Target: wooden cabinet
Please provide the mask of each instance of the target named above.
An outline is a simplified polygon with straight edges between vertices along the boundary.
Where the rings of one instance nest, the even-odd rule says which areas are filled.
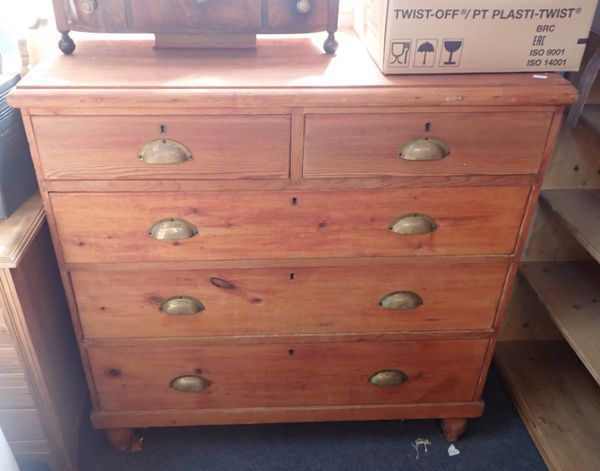
[[[0,222],[0,426],[9,443],[12,451],[20,462],[45,461],[56,471],[77,470],[79,427],[88,400],[67,304],[63,292],[40,196],[35,194],[7,219]]]
[[[308,37],[285,44],[266,39],[256,54],[173,51],[167,56],[143,43],[127,43],[118,52],[103,43],[83,42],[76,58],[58,57],[53,64],[26,77],[11,99],[22,108],[93,398],[92,420],[118,447],[130,446],[133,427],[316,420],[443,418],[446,437],[454,441],[464,429],[465,419],[482,414],[481,394],[503,312],[564,105],[575,100],[575,90],[557,74],[540,81],[531,75],[383,77],[353,34],[343,34],[343,47],[335,58],[319,54]]]
[[[75,45],[68,34],[71,30],[76,31],[118,33],[156,33],[169,39],[157,40],[157,46],[162,47],[166,44],[179,47],[247,47],[255,44],[255,40],[248,42],[248,36],[260,33],[304,33],[325,31],[329,33],[324,45],[325,52],[332,54],[338,48],[334,35],[337,29],[339,0],[154,0],[150,1],[144,0],[53,0],[57,26],[63,35],[59,46],[64,53],[69,54],[75,51]]]

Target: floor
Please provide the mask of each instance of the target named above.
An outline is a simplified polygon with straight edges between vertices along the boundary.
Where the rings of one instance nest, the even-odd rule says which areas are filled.
[[[456,445],[460,455],[449,457],[448,444],[442,437],[436,420],[336,423],[241,426],[221,426],[154,429],[142,430],[140,434],[144,439],[144,450],[138,453],[120,452],[110,448],[101,435],[94,440],[84,440],[80,452],[81,471],[187,471],[240,470],[244,471],[297,470],[420,470],[477,470],[512,471],[516,469],[547,470],[543,462],[520,419],[495,369],[491,369],[484,397],[487,405],[486,412],[482,418],[469,421],[469,430]],[[411,443],[420,438],[431,440],[427,453],[419,446],[419,456]],[[41,468],[23,468],[23,471],[37,471]]]

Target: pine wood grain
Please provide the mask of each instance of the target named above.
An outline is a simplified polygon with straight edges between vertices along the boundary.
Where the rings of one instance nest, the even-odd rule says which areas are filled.
[[[86,338],[120,338],[125,334],[129,337],[179,337],[213,335],[277,334],[351,332],[435,331],[491,329],[508,265],[506,261],[479,263],[441,263],[433,260],[419,263],[404,263],[371,267],[356,267],[304,268],[291,266],[285,268],[181,271],[109,272],[82,271],[71,274]],[[201,301],[206,309],[194,315],[169,316],[159,311],[160,302],[178,295],[191,296]],[[424,304],[412,310],[400,311],[387,310],[378,305],[383,296],[398,291],[412,291],[421,296]]]
[[[600,293],[598,289],[600,285],[600,270],[596,263],[542,262],[532,262],[522,264],[521,270],[537,295],[546,307],[551,317],[564,336],[596,381],[600,384],[600,345],[598,341],[598,334],[600,330]]]
[[[600,190],[547,190],[542,193],[541,203],[547,208],[556,215],[569,231],[586,250],[600,263]]]
[[[363,420],[396,420],[453,417],[481,417],[485,405],[481,400],[472,402],[454,403],[447,402],[439,403],[331,406],[270,407],[215,409],[152,410],[119,412],[93,411],[92,420],[95,427],[103,429],[125,427],[155,427],[168,425],[173,426],[195,425],[199,423],[210,425],[237,423],[238,424],[274,423]]]
[[[600,421],[600,389],[574,354],[568,345],[563,342],[498,342],[496,359],[523,420],[550,471],[575,470],[595,470],[600,459],[600,451],[597,445],[600,439],[600,432],[597,425]]]
[[[406,190],[379,190],[318,193],[300,192],[172,193],[50,194],[66,263],[244,259],[305,257],[309,258],[326,257],[469,254],[507,254],[513,251],[529,191],[528,187],[478,188]],[[170,217],[184,218],[199,228],[199,234],[191,239],[175,241],[156,241],[147,234],[154,222]],[[425,213],[437,221],[438,227],[432,234],[404,236],[391,232],[388,227],[400,217],[410,213]]]
[[[166,107],[180,111],[199,107],[262,108],[276,106],[370,107],[409,106],[520,106],[527,105],[562,106],[576,101],[576,92],[572,85],[557,74],[550,74],[546,80],[535,79],[531,74],[503,74],[411,77],[382,75],[354,33],[342,32],[336,35],[340,45],[335,56],[324,55],[321,48],[323,37],[321,33],[316,36],[260,39],[257,50],[203,51],[163,51],[153,49],[151,41],[78,41],[76,61],[57,52],[57,56],[27,75],[10,98],[11,105],[16,107],[102,109],[132,107],[137,109]]]
[[[341,343],[270,345],[221,346],[199,347],[90,349],[89,353],[100,400],[101,410],[193,409],[200,408],[255,407],[277,406],[386,404],[472,401],[488,340],[473,341]],[[169,385],[175,377],[192,374],[201,375],[213,382],[207,390],[196,393],[183,393],[172,389]],[[381,388],[371,384],[368,379],[376,372],[385,369],[398,369],[407,374],[408,380],[396,387]]]
[[[45,178],[49,180],[97,180],[120,179],[130,180],[159,179],[217,179],[260,178],[285,179],[289,177],[290,143],[290,126],[291,120],[289,116],[189,116],[133,117],[33,117],[34,130],[40,143],[38,149]],[[192,152],[192,160],[178,164],[156,165],[148,164],[138,159],[141,149],[149,142],[161,139],[171,139],[184,145]]]
[[[304,174],[306,178],[451,175],[470,174],[535,174],[539,167],[552,117],[552,113],[451,113],[448,109],[440,108],[431,113],[397,114],[363,114],[327,115],[310,114],[306,116]],[[411,141],[427,137],[439,139],[450,147],[450,155],[441,160],[431,161],[407,161],[398,157],[398,152]]]

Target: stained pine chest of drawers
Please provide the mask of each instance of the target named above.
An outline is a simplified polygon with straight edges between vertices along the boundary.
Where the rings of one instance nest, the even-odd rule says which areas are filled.
[[[155,51],[143,43],[81,43],[77,56],[57,58],[29,74],[11,98],[22,109],[94,405],[92,420],[117,446],[128,447],[134,427],[291,421],[441,418],[446,438],[456,441],[468,419],[483,413],[481,396],[499,325],[564,106],[575,99],[575,90],[560,76],[500,75],[382,77],[353,35],[344,34],[338,56],[324,56],[310,38],[264,41],[256,51]]]

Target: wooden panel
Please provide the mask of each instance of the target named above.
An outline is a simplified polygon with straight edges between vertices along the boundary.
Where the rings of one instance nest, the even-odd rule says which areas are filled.
[[[33,440],[29,441],[13,441],[9,442],[10,449],[19,461],[26,459],[40,459],[47,460],[50,456],[50,452],[48,444],[45,440]]]
[[[45,436],[36,410],[18,410],[16,411],[0,411],[0,427],[8,441],[39,440],[45,440]]]
[[[126,28],[127,22],[125,4],[125,0],[100,0],[95,2],[97,6],[95,10],[91,13],[85,13],[81,7],[81,1],[70,1],[68,10],[69,26],[72,30],[93,31],[104,31],[109,32]]]
[[[454,106],[458,107],[506,105],[515,106],[536,104],[546,106],[569,104],[577,100],[576,89],[559,74],[548,74],[548,79],[538,80],[531,74],[484,74],[412,76],[383,76],[358,38],[351,32],[340,32],[335,35],[341,45],[334,57],[322,53],[320,36],[316,45],[312,37],[262,39],[256,51],[229,51],[225,54],[220,50],[193,51],[179,50],[167,52],[153,49],[153,41],[78,41],[76,62],[58,54],[43,67],[32,71],[19,83],[17,92],[11,96],[11,106],[28,106],[42,108],[51,104],[59,108],[105,109],[132,106],[137,110],[155,107],[160,103],[172,109],[227,106],[239,108],[275,106],[276,101],[287,106],[364,107],[385,106]],[[145,0],[141,7],[151,8]]]
[[[309,12],[304,14],[298,12],[297,5],[298,1],[282,0],[267,0],[268,22],[268,29],[271,31],[278,31],[291,33],[296,32],[301,32],[320,31],[326,29],[328,17],[328,0],[310,0],[311,7]]]
[[[472,188],[314,192],[161,193],[51,194],[51,201],[63,247],[66,262],[106,262],[283,258],[466,254],[509,253],[513,251],[525,204],[529,191],[529,187],[500,187],[496,188]],[[147,232],[155,222],[171,217],[184,218],[196,226],[200,233],[188,240],[156,241]],[[438,223],[437,229],[431,234],[408,236],[396,234],[388,229],[399,217],[413,213],[426,213]]]
[[[22,366],[15,347],[5,347],[0,349],[0,375],[8,374],[23,373],[23,366]]]
[[[516,279],[499,334],[499,341],[554,340],[562,340],[563,336],[557,328],[549,316],[545,307],[532,290],[528,282],[519,274]]]
[[[43,225],[18,267],[11,270],[12,284],[0,279],[13,300],[12,324],[19,342],[36,398],[40,417],[48,433],[47,437],[57,468],[67,470],[76,469],[80,420],[87,394],[72,325],[47,225]],[[18,306],[13,302],[16,298],[19,302]]]
[[[33,398],[30,393],[28,385],[23,374],[4,374],[0,376],[0,410],[27,409],[31,409],[35,408],[35,403]]]
[[[353,332],[382,332],[416,330],[431,331],[481,329],[491,329],[508,265],[506,261],[501,260],[493,262],[463,263],[428,261],[375,267],[281,268],[180,271],[106,272],[83,271],[71,273],[85,336],[90,338],[149,337],[176,337],[218,335]],[[201,301],[206,309],[196,315],[169,316],[159,311],[160,302],[177,295],[191,296]],[[424,304],[412,310],[396,311],[382,308],[378,303],[383,296],[396,291],[413,291],[422,298]]]
[[[23,256],[31,240],[45,220],[45,215],[40,194],[36,192],[17,209],[8,219],[0,220],[0,267],[12,268],[16,266]]]
[[[600,190],[547,190],[542,193],[541,202],[551,211],[556,215],[569,231],[586,250],[600,263]]]
[[[379,176],[490,174],[536,174],[541,161],[552,117],[552,113],[446,113],[434,112],[412,114],[334,115],[308,115],[306,119],[304,175],[308,178]],[[398,153],[408,142],[425,137],[437,138],[450,146],[450,155],[443,159],[434,161],[409,161],[398,158]]]
[[[131,0],[132,19],[134,28],[150,32],[168,31],[177,33],[196,28],[204,28],[218,31],[221,28],[229,28],[233,30],[249,30],[258,31],[261,25],[261,2],[254,0],[230,0],[226,2],[218,1],[199,2],[195,0],[155,0],[151,2],[144,0]]]
[[[213,116],[101,117],[80,117],[34,117],[33,121],[44,176],[48,179],[173,179],[288,178],[289,173],[291,117],[287,116]],[[157,139],[172,139],[185,145],[193,153],[193,159],[180,164],[152,165],[137,159],[144,144]],[[161,125],[166,133],[161,134]]]
[[[600,389],[565,342],[498,342],[496,358],[519,411],[546,464],[551,471],[576,470],[596,470],[600,461],[600,448],[597,446],[600,440]]]
[[[94,348],[88,350],[102,410],[189,409],[201,408],[365,404],[385,404],[466,401],[472,401],[488,340],[470,341],[447,341],[297,344],[156,348],[142,347],[103,349]],[[213,383],[208,389],[195,393],[174,391],[170,386],[171,381],[178,376],[201,374]],[[378,387],[371,384],[368,379],[376,372],[385,369],[399,369],[407,375],[408,381],[396,387]]]
[[[92,423],[99,428],[161,427],[167,424],[175,426],[193,425],[240,424],[308,422],[362,420],[389,420],[434,418],[481,417],[485,404],[481,401],[458,403],[393,404],[377,405],[318,406],[253,408],[205,409],[155,410],[133,411],[93,411],[92,416]]]
[[[549,314],[596,381],[600,384],[600,345],[598,341],[598,335],[600,331],[600,293],[598,289],[600,285],[600,269],[596,263],[577,263],[557,262],[551,263],[523,263],[521,270],[537,295],[548,309]]]

